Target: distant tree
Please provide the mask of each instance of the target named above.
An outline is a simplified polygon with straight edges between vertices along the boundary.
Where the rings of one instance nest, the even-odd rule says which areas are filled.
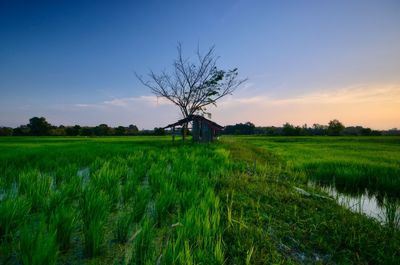
[[[126,129],[124,126],[118,126],[118,127],[114,129],[114,131],[115,135],[120,136],[125,135],[127,130]]]
[[[256,128],[254,124],[250,122],[243,123],[241,123],[233,125],[229,125],[225,127],[223,133],[225,134],[234,135],[232,134],[239,135],[251,135],[255,133],[255,128]]]
[[[363,127],[359,126],[350,126],[345,128],[344,128],[342,132],[343,135],[357,136],[362,134],[361,133],[363,129]]]
[[[42,136],[49,135],[50,130],[51,126],[46,120],[44,117],[34,117],[29,120],[29,124],[27,125],[30,130],[30,134],[36,136]]]
[[[28,126],[26,125],[22,125],[18,127],[13,129],[13,136],[25,136],[30,135],[30,130]]]
[[[0,136],[12,136],[13,134],[13,129],[8,127],[0,127]]]
[[[286,136],[295,136],[296,134],[296,127],[295,129],[294,125],[291,124],[287,122],[283,125],[282,132],[282,134]]]
[[[314,135],[326,135],[327,131],[327,126],[325,125],[323,125],[315,123],[316,124],[313,124],[312,130]]]
[[[237,68],[226,71],[217,69],[217,61],[218,57],[214,55],[214,47],[211,47],[204,55],[197,51],[197,61],[193,62],[183,57],[182,48],[180,43],[177,48],[179,54],[173,64],[173,69],[171,73],[163,72],[156,74],[152,71],[148,74],[149,80],[144,80],[141,76],[136,75],[140,82],[151,90],[156,96],[165,98],[178,106],[184,119],[193,114],[207,114],[206,107],[211,104],[216,106],[216,102],[223,97],[230,94],[246,80],[244,79],[238,79],[238,72]],[[184,129],[188,126],[184,124]]]
[[[341,135],[341,134],[345,127],[339,120],[335,119],[329,122],[327,131],[328,135],[335,136]]]
[[[127,129],[127,135],[137,135],[139,132],[139,130],[137,126],[135,125],[129,125]]]
[[[76,125],[72,127],[66,127],[65,131],[67,136],[76,136],[80,134],[80,132],[81,126],[77,125]]]
[[[371,136],[381,136],[382,135],[382,131],[374,130],[371,131]]]
[[[273,126],[269,126],[271,127],[266,127],[266,131],[265,134],[268,135],[273,136],[281,134],[281,128],[280,128]]]
[[[52,126],[49,132],[49,135],[56,136],[65,136],[66,134],[66,130],[65,126],[61,125],[59,127],[55,126]]]
[[[112,134],[111,130],[112,131],[110,127],[106,124],[101,124],[97,126],[94,129],[94,134],[98,136],[105,136],[110,135]]]
[[[369,136],[373,133],[372,132],[371,128],[363,128],[361,131],[361,135],[365,136]]]
[[[89,127],[82,127],[80,131],[80,135],[85,136],[92,136],[94,135],[94,131],[93,128]]]
[[[164,128],[160,128],[156,127],[154,129],[154,135],[158,136],[162,136],[166,135],[165,129]]]

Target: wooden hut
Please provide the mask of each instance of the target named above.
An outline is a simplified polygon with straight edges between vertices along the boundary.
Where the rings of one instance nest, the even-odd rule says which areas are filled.
[[[210,120],[198,115],[191,115],[187,117],[165,127],[163,128],[172,128],[172,132],[173,140],[174,142],[175,127],[179,126],[183,126],[188,123],[192,122],[192,131],[193,141],[198,142],[211,142],[216,138],[217,132],[222,130],[224,127]]]

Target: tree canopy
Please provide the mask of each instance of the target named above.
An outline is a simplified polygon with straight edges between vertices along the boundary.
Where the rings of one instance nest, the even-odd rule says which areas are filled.
[[[178,106],[184,118],[194,114],[206,114],[206,106],[211,104],[216,105],[216,102],[223,97],[230,94],[247,79],[238,79],[238,69],[226,70],[221,70],[217,68],[217,61],[219,57],[214,54],[214,47],[209,48],[207,52],[202,55],[198,48],[195,62],[183,57],[182,46],[179,44],[177,48],[178,54],[177,58],[173,63],[173,70],[169,73],[163,71],[157,74],[152,71],[148,74],[148,81],[137,74],[136,75],[142,84],[147,87],[158,97],[162,97],[167,99],[177,106]]]

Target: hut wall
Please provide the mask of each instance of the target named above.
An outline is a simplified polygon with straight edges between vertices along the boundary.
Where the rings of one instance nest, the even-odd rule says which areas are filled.
[[[202,141],[207,142],[213,141],[212,140],[212,131],[210,127],[209,127],[207,123],[203,123],[202,126]]]
[[[194,119],[193,122],[192,133],[193,137],[193,141],[199,141],[200,139],[200,120],[196,119]]]

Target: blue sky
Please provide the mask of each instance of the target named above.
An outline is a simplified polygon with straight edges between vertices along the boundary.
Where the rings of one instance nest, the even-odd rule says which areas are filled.
[[[142,128],[152,128],[170,123],[179,117],[178,109],[155,97],[135,79],[134,71],[145,75],[151,68],[155,71],[168,70],[176,56],[176,43],[181,42],[187,57],[192,56],[198,45],[204,50],[214,44],[220,57],[219,66],[223,69],[238,67],[241,76],[249,78],[247,83],[213,109],[213,119],[223,124],[251,121],[258,125],[280,125],[288,121],[297,125],[317,123],[325,124],[336,117],[347,125],[361,125],[381,129],[400,127],[400,14],[400,1],[209,1],[34,1],[0,0],[0,126],[15,126],[27,123],[32,116],[44,116],[54,125],[94,125],[105,123],[113,126],[135,124]]]

